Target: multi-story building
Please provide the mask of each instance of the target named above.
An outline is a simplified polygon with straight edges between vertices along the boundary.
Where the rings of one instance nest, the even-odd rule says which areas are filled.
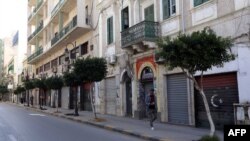
[[[56,75],[60,75],[66,70],[65,57],[65,50],[67,49],[70,54],[70,62],[72,63],[76,58],[81,57],[94,56],[98,51],[97,39],[98,35],[96,31],[97,22],[96,7],[96,0],[29,0],[28,5],[28,43],[28,54],[27,63],[32,66],[34,77],[39,77],[50,76],[56,73]],[[63,108],[73,108],[72,88],[67,87],[63,87],[58,96],[59,105]],[[81,104],[79,109],[86,110],[90,110],[90,101],[88,98],[88,90],[85,88],[87,84],[83,84],[79,89],[81,89],[81,94],[78,94]],[[56,98],[53,91],[47,91],[44,97],[46,97],[46,105],[55,106]],[[39,91],[34,90],[33,94],[38,93]]]
[[[236,60],[227,63],[221,68],[215,67],[205,73],[204,82],[205,88],[213,116],[215,121],[216,127],[221,128],[224,124],[233,123],[233,103],[238,103],[249,102],[250,98],[248,94],[250,90],[247,84],[249,80],[249,49],[250,43],[249,38],[250,8],[250,4],[249,0],[234,0],[230,1],[222,0],[99,0],[96,8],[100,10],[99,39],[100,53],[102,57],[107,57],[109,61],[107,78],[100,84],[100,112],[103,113],[124,116],[126,115],[141,118],[146,117],[144,99],[149,89],[154,88],[157,96],[160,121],[176,124],[203,126],[208,126],[206,115],[199,96],[198,97],[191,81],[187,79],[183,73],[177,69],[170,71],[154,56],[157,46],[155,42],[158,37],[165,36],[175,37],[181,32],[186,34],[208,27],[212,29],[220,36],[226,37],[230,36],[234,42],[232,49],[237,56]]]
[[[4,60],[3,59],[4,59],[4,43],[2,39],[0,39],[0,76],[3,77],[2,75],[3,74]],[[1,82],[1,80],[0,81]],[[1,79],[1,78],[0,78]]]
[[[249,0],[234,0],[230,1],[222,0],[92,0],[59,0],[30,0],[29,5],[28,32],[28,64],[32,65],[35,77],[43,74],[52,75],[54,71],[60,74],[65,70],[64,55],[66,47],[70,51],[71,61],[77,57],[96,56],[106,58],[108,63],[108,76],[101,82],[95,84],[95,102],[97,110],[100,113],[121,116],[128,116],[141,119],[146,117],[144,99],[149,90],[153,88],[156,92],[158,104],[158,116],[161,121],[176,124],[199,126],[207,126],[206,115],[200,99],[192,84],[179,69],[169,70],[162,63],[154,54],[157,48],[156,39],[163,36],[176,37],[180,32],[189,34],[194,31],[200,30],[206,27],[210,27],[219,35],[225,37],[231,36],[234,42],[232,50],[237,56],[236,60],[226,63],[222,68],[214,67],[205,73],[204,82],[204,86],[215,123],[218,128],[222,128],[223,124],[233,123],[233,103],[241,103],[250,101],[248,94],[250,90],[248,86],[250,62],[249,53],[250,40],[249,42],[250,4]],[[59,99],[62,108],[73,108],[73,103],[72,90],[68,87],[63,87],[59,94]],[[79,97],[81,110],[91,110],[90,102],[88,96],[89,88],[87,83],[79,87],[80,91]],[[55,98],[53,92],[47,92],[46,97],[48,105],[53,105]],[[196,78],[199,79],[199,73]]]

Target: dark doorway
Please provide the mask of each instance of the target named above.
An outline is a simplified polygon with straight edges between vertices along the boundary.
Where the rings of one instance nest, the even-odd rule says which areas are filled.
[[[57,94],[58,98],[58,107],[61,107],[61,89],[58,90],[58,96]]]
[[[139,104],[140,106],[141,118],[146,118],[147,116],[146,110],[146,106],[145,99],[151,88],[152,90],[154,87],[153,83],[154,79],[154,75],[152,69],[149,67],[145,67],[142,72],[141,76],[140,93],[139,91],[140,95],[140,104]]]
[[[89,83],[85,83],[81,86],[80,91],[80,110],[88,111],[92,111],[92,109],[90,97],[90,85]]]
[[[69,101],[69,109],[73,109],[74,107],[74,99],[75,91],[74,93],[75,88],[74,87],[70,87]]]
[[[124,82],[125,82],[126,96],[126,116],[127,116],[131,117],[132,115],[132,91],[131,82],[131,78],[129,77],[128,76],[126,72]]]

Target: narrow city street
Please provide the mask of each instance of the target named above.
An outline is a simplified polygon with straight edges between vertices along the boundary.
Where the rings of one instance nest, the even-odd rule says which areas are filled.
[[[38,113],[4,103],[0,103],[0,141],[115,141],[119,140],[120,141],[139,141],[141,140],[134,137],[128,136],[118,133],[90,126],[90,125],[83,124],[67,120],[51,116]]]

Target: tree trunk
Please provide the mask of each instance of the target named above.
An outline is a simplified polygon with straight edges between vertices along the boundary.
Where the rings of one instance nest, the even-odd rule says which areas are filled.
[[[92,90],[93,90],[93,87],[91,82],[90,87],[90,97],[91,103],[93,114],[95,119],[97,119],[97,113],[96,115],[95,105],[93,99],[93,94],[94,94]]]
[[[56,112],[58,112],[58,90],[55,90],[56,95],[55,93],[56,97]]]
[[[215,127],[211,114],[207,99],[203,90],[204,89],[200,89],[200,87],[198,90],[199,92],[202,97],[204,104],[208,119],[210,126],[210,135],[211,137],[214,136],[215,131]]]

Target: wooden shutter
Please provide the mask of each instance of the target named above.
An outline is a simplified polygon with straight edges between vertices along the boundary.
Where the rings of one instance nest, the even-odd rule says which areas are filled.
[[[146,8],[145,8],[144,12],[144,16],[146,21],[154,21],[154,5],[152,5],[150,6]]]

